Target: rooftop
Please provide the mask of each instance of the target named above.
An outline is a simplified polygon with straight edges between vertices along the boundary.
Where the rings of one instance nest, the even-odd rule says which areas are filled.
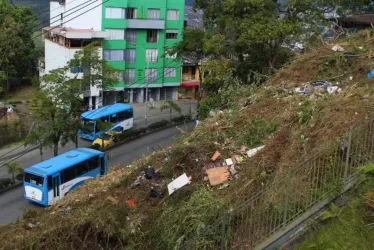
[[[80,116],[85,119],[94,120],[111,115],[112,114],[132,109],[132,106],[127,104],[120,103],[116,103],[111,105],[106,106],[96,109],[85,112]]]
[[[61,26],[57,27],[52,27],[48,26],[43,28],[44,31],[50,32],[57,35],[63,36],[67,38],[74,39],[86,39],[101,38],[105,38],[107,34],[103,31],[95,31],[92,29],[75,29]]]
[[[64,153],[57,156],[36,164],[29,167],[25,169],[25,171],[36,174],[40,175],[44,175],[44,176],[53,174],[53,173],[61,171],[67,167],[72,166],[95,156],[102,155],[103,153],[99,151],[93,149],[85,148],[79,148]]]

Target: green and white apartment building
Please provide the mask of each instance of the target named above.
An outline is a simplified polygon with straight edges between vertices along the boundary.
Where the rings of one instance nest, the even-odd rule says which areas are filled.
[[[93,41],[99,41],[99,52],[108,63],[122,71],[121,79],[110,90],[88,87],[84,94],[86,104],[93,108],[125,100],[131,102],[144,102],[146,95],[156,101],[177,98],[177,89],[181,82],[181,72],[182,60],[177,60],[175,56],[167,53],[171,47],[182,39],[182,32],[184,25],[184,14],[185,0],[62,0],[50,2],[50,26],[44,28],[45,56],[40,63],[40,75],[45,74],[54,69],[65,66],[68,61],[74,57],[74,53]],[[81,77],[83,69],[77,68],[71,68],[71,75]]]

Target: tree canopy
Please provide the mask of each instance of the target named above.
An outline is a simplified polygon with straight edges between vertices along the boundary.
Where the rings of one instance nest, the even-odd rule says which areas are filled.
[[[34,15],[30,8],[19,6],[14,6],[9,3],[9,1],[1,0],[0,3],[0,72],[2,76],[0,80],[5,91],[8,91],[12,85],[19,81],[26,79],[30,79],[36,74],[38,53],[32,40],[33,32],[35,25],[32,21]]]

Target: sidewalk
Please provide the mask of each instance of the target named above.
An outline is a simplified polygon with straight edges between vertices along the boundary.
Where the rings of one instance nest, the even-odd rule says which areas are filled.
[[[30,149],[37,148],[28,152],[16,160],[20,163],[23,168],[27,167],[40,161],[40,157],[38,148],[34,146],[30,146],[26,147],[22,146],[23,143],[19,143],[21,144],[11,146],[7,148],[0,150],[0,166],[7,162],[12,158]],[[155,102],[155,108],[151,110],[148,106],[147,112],[148,122],[147,120],[148,125],[158,121],[170,119],[170,110],[168,109],[161,112],[160,109],[160,102]],[[134,128],[139,128],[145,126],[145,105],[141,106],[139,105],[133,105],[134,109]],[[183,115],[189,114],[190,106],[191,106],[192,111],[196,110],[197,101],[186,101],[176,101],[180,106],[182,110],[181,114],[175,111],[172,112],[172,117],[177,117]],[[75,143],[70,142],[63,147],[59,147],[59,154],[70,150],[75,148]],[[50,148],[44,148],[43,151],[43,160],[53,157],[53,150]],[[84,139],[79,139],[78,144],[79,147],[88,147],[92,145],[92,141],[82,140]],[[0,178],[7,178],[11,176],[7,172],[7,167],[0,167]],[[4,156],[2,155],[7,154]]]

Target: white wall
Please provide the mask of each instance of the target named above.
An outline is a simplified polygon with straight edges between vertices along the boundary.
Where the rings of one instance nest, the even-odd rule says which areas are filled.
[[[41,73],[40,76],[47,74],[54,69],[65,67],[70,60],[74,58],[75,53],[82,49],[78,48],[67,48],[62,46],[47,39],[45,39],[45,69],[44,73]],[[91,86],[91,89],[89,95],[92,96],[99,96],[100,92],[100,89]],[[102,48],[98,48],[100,57],[102,57],[102,52],[103,54]],[[69,77],[75,77],[77,74],[69,73]],[[81,78],[84,74],[80,73],[77,78]]]
[[[101,31],[102,11],[102,0],[66,0],[65,5],[60,5],[58,1],[50,2],[50,26],[56,26],[61,25],[61,19],[60,14],[63,13],[63,22],[67,22],[63,24],[64,27],[78,29],[92,29],[96,31]],[[78,7],[76,6],[83,4],[83,5]],[[99,7],[94,8],[95,6]],[[95,9],[90,10],[91,8]],[[70,19],[74,19],[70,21]],[[78,15],[83,14],[80,16]]]

